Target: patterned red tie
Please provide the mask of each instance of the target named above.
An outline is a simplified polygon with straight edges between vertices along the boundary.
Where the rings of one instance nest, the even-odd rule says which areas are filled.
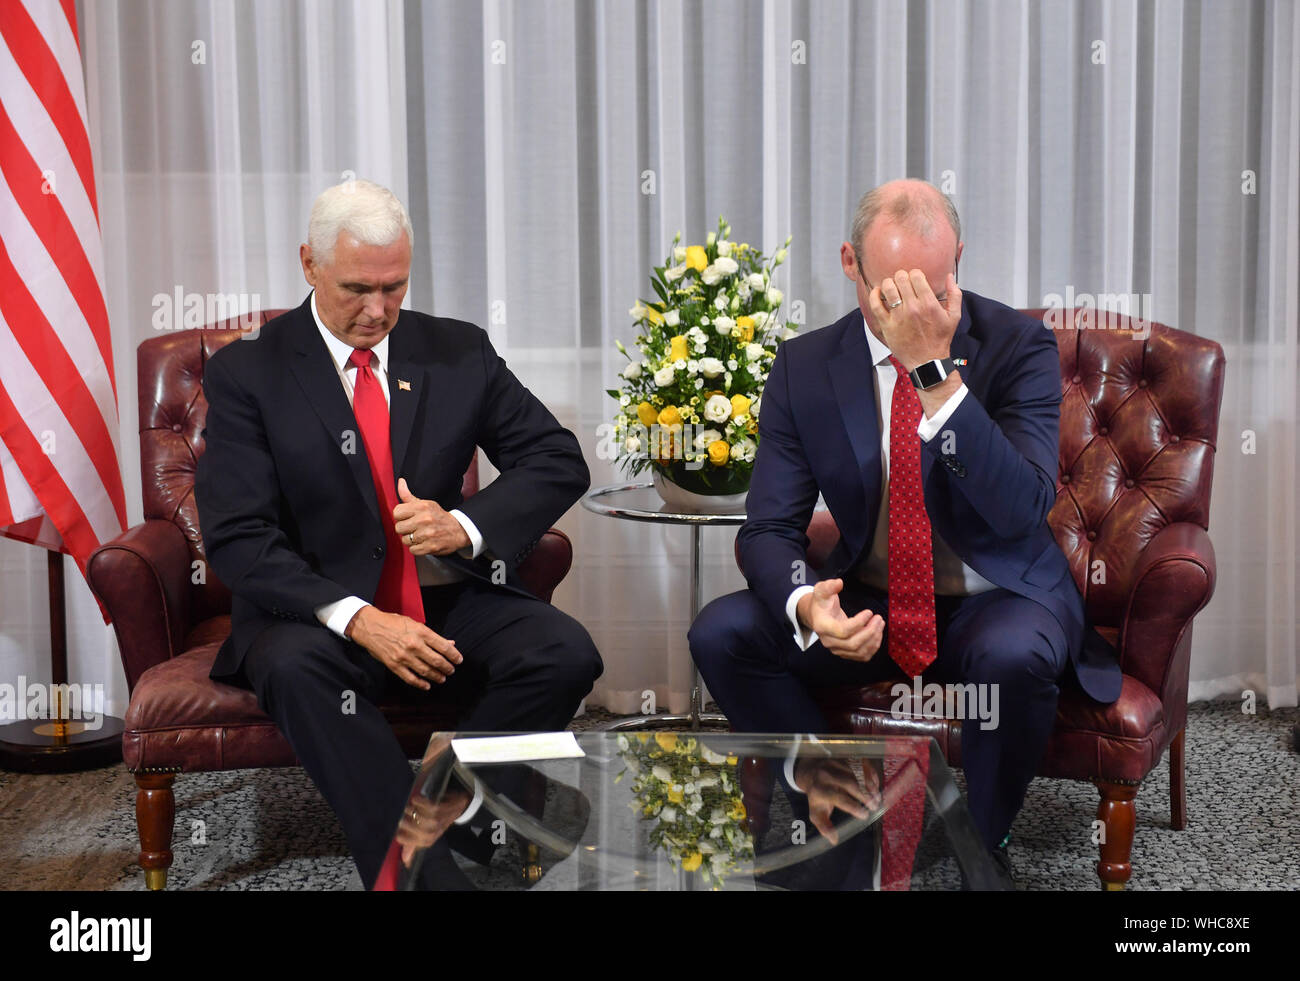
[[[348,361],[357,367],[353,389],[353,410],[360,430],[379,504],[386,543],[385,559],[373,604],[385,612],[403,614],[423,624],[425,616],[414,557],[405,547],[395,529],[392,512],[398,503],[390,438],[389,408],[382,389],[372,370],[372,351],[355,349]]]
[[[909,677],[916,677],[937,657],[937,649],[931,528],[924,502],[920,469],[921,440],[916,429],[923,414],[919,399],[904,366],[891,355],[890,360],[898,374],[893,391],[890,420],[888,534],[888,654]]]

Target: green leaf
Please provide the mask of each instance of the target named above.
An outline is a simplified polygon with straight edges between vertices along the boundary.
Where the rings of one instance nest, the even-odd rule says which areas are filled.
[[[618,390],[610,389],[605,391],[612,397],[617,400],[621,398],[621,394]]]

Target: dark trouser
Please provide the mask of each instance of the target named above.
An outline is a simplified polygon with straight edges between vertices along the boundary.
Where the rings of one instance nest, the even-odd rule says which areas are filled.
[[[1007,591],[998,589],[970,597],[936,597],[938,657],[923,674],[923,682],[998,685],[997,727],[984,729],[977,720],[967,719],[962,726],[962,763],[966,774],[970,812],[985,845],[995,847],[1008,832],[1043,753],[1054,722],[1060,679],[1069,664],[1065,630],[1045,607]],[[711,693],[735,729],[742,732],[825,733],[829,726],[812,693],[818,688],[866,684],[893,679],[912,684],[888,654],[888,626],[880,651],[866,664],[839,658],[818,642],[801,652],[794,640],[792,626],[784,617],[778,623],[747,589],[718,598],[703,609],[689,631],[690,650]],[[846,579],[840,602],[848,616],[868,607],[888,619],[887,597]]]
[[[414,773],[393,731],[376,706],[386,688],[403,683],[365,650],[318,625],[287,623],[265,629],[250,646],[241,668],[262,709],[274,720],[339,819],[365,887],[374,883],[411,790]],[[428,627],[454,641],[465,659],[445,685],[434,684],[427,697],[452,699],[473,705],[458,727],[463,731],[540,731],[563,730],[603,669],[600,657],[586,630],[575,620],[546,603],[470,581],[422,590]]]

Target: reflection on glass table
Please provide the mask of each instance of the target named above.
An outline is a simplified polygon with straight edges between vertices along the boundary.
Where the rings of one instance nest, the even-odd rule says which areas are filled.
[[[932,739],[916,737],[750,735],[726,733],[594,731],[573,736],[575,757],[472,763],[460,758],[491,734],[437,733],[432,737],[380,879],[399,889],[480,890],[925,890],[1002,888],[995,867],[982,847],[953,777]],[[799,787],[815,791],[812,798],[790,787],[787,774],[792,771]]]

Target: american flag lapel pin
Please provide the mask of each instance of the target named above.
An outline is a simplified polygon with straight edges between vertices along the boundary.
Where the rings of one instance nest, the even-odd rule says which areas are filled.
[[[411,385],[409,381],[398,379],[398,386],[399,390],[404,391],[411,391]]]

